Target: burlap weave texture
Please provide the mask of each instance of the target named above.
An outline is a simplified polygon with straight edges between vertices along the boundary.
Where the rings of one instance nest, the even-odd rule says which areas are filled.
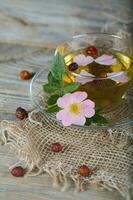
[[[33,112],[29,119],[19,122],[8,122],[4,121],[0,124],[3,131],[2,137],[5,143],[10,145],[11,149],[15,152],[16,156],[21,160],[25,160],[30,174],[35,168],[38,169],[38,174],[46,172],[52,177],[54,186],[61,186],[65,191],[70,186],[70,182],[74,182],[77,190],[81,191],[89,186],[89,184],[97,184],[106,188],[115,188],[123,195],[128,196],[128,192],[131,186],[133,173],[133,145],[132,140],[129,136],[132,130],[131,126],[124,129],[128,135],[123,134],[123,128],[109,130],[102,128],[97,128],[95,127],[86,129],[84,128],[76,128],[65,127],[49,119],[40,112]],[[89,177],[84,177],[79,174],[79,167],[82,165],[87,165],[93,170]],[[63,150],[59,154],[51,152],[51,144],[58,142],[63,146]]]

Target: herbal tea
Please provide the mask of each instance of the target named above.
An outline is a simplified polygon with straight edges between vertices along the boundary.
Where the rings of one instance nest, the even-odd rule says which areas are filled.
[[[86,49],[82,49],[77,51],[70,52],[70,53],[64,56],[64,58],[67,70],[66,74],[64,76],[64,82],[70,83],[73,82],[80,82],[81,84],[79,90],[88,92],[88,98],[94,101],[97,104],[95,105],[101,107],[105,111],[109,110],[113,108],[119,103],[124,94],[132,80],[133,75],[132,68],[132,60],[127,56],[120,52],[114,51],[105,50],[101,48],[97,48],[93,46],[91,46]]]

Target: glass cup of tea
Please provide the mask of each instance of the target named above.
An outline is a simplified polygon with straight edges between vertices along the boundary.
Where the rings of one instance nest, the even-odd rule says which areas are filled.
[[[58,52],[64,57],[66,68],[66,72],[64,76],[64,83],[79,82],[80,84],[79,91],[86,91],[89,99],[93,100],[96,104],[96,106],[103,108],[103,112],[108,112],[115,108],[120,102],[125,95],[126,92],[133,79],[133,61],[131,57],[131,49],[129,43],[127,39],[123,39],[119,36],[101,33],[92,33],[90,34],[84,34],[75,36],[69,41],[62,44],[57,47],[55,54]]]

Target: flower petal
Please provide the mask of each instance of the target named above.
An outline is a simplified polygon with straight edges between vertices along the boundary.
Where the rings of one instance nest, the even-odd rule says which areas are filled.
[[[117,60],[115,57],[114,59],[112,55],[107,55],[105,54],[95,59],[95,62],[99,64],[108,65],[114,64],[118,61]]]
[[[91,78],[87,77],[76,77],[76,81],[82,84],[83,85],[94,80],[94,78],[89,77]]]
[[[82,54],[78,54],[80,55],[74,57],[73,61],[75,62],[80,66],[85,66],[93,62],[94,61],[93,57],[89,56],[86,57],[86,56]]]
[[[91,108],[94,108],[95,106],[95,102],[91,101],[93,100],[88,99],[84,101],[83,100],[82,105],[87,106]]]
[[[90,56],[87,56],[86,59],[87,64],[89,64],[93,62],[94,60],[94,58]]]
[[[68,111],[65,109],[64,109],[60,111],[56,114],[56,118],[61,121],[63,122],[61,123],[65,126],[70,126],[71,125],[73,121],[72,122],[72,118]]]
[[[87,98],[87,96],[88,96],[86,92],[82,92],[78,91],[80,92],[75,92],[71,94],[71,99],[72,97],[73,101],[75,101],[79,103],[83,101],[83,100]]]
[[[81,69],[80,75],[90,77],[96,77],[92,74],[87,72],[88,71],[82,70]]]
[[[68,93],[66,94],[62,97],[58,98],[57,103],[58,106],[62,108],[66,108],[70,102],[70,99],[71,95],[72,94]]]
[[[76,79],[77,82],[81,83],[82,85],[86,84],[87,82],[90,82],[93,81],[95,76],[92,74],[87,72],[87,71],[84,70],[81,70],[80,74],[81,76],[77,76]],[[82,77],[83,76],[83,77]]]
[[[71,124],[78,125],[79,125],[83,126],[85,124],[86,120],[84,116],[79,116],[81,115],[74,117],[73,119],[73,123]]]
[[[86,100],[83,102],[82,101],[81,108],[81,115],[86,117],[90,117],[89,118],[95,115],[95,111],[94,106],[95,108],[95,103],[92,101],[88,99]]]
[[[117,72],[107,73],[108,77],[112,80],[117,81],[123,83],[127,82],[129,79],[128,75],[127,77],[127,72],[125,71],[121,71]]]

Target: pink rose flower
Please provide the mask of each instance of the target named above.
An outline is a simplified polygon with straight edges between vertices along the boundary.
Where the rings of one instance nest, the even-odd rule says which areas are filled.
[[[87,97],[87,93],[85,92],[73,92],[75,93],[70,94],[72,93],[65,94],[62,98],[61,96],[57,101],[57,105],[63,110],[61,110],[56,114],[56,118],[61,121],[64,126],[69,126],[73,124],[75,125],[79,125],[83,126],[85,124],[86,120],[86,118],[90,118],[95,115],[95,103],[92,101],[88,99],[86,99]]]

